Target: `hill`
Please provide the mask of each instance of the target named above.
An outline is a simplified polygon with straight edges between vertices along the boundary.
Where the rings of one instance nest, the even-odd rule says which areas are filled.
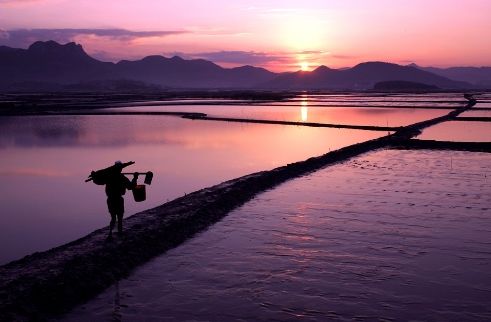
[[[437,86],[420,83],[405,81],[386,81],[380,82],[374,85],[373,89],[377,91],[392,91],[396,92],[407,91],[412,92],[429,91],[440,90]]]
[[[403,66],[395,64],[382,62],[367,62],[356,65],[355,67],[341,70],[332,69],[325,66],[321,66],[311,72],[298,72],[281,75],[269,83],[265,84],[266,87],[281,89],[315,89],[362,90],[371,89],[376,83],[388,81],[405,81],[430,85],[445,89],[459,89],[471,87],[468,83],[456,81],[410,66]]]
[[[422,67],[415,64],[412,64],[413,67],[455,80],[467,82],[476,86],[481,87],[487,88],[491,88],[491,67],[454,67],[446,68],[426,67]]]
[[[231,69],[223,68],[209,61],[199,59],[193,60],[185,60],[179,57],[168,58],[161,56],[149,56],[137,61],[121,61],[117,63],[102,62],[91,57],[83,50],[82,46],[72,43],[62,45],[52,41],[36,42],[27,49],[17,49],[4,46],[0,46],[0,88],[7,89],[59,89],[68,85],[72,86],[81,83],[106,84],[110,81],[122,80],[133,81],[173,88],[250,88],[273,79],[277,75],[260,67],[246,66]]]

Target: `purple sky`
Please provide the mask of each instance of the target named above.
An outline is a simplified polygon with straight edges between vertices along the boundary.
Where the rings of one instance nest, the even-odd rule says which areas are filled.
[[[24,48],[34,41],[52,39],[62,42],[75,41],[82,44],[88,53],[102,60],[137,59],[149,54],[180,55],[186,58],[205,58],[225,66],[234,66],[248,64],[265,67],[276,71],[297,70],[300,66],[312,68],[321,64],[333,67],[347,67],[363,61],[379,60],[405,64],[415,62],[423,66],[491,66],[491,1],[487,0],[345,0],[261,1],[227,0],[206,1],[188,0],[98,0],[94,1],[60,0],[0,0],[0,44]]]

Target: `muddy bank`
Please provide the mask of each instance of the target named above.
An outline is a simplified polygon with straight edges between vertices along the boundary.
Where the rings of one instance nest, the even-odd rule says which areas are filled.
[[[74,111],[72,112],[65,112],[47,113],[43,113],[43,115],[76,115],[85,116],[90,115],[94,116],[99,115],[124,115],[131,116],[140,115],[163,116],[176,116],[180,117],[193,119],[194,118],[199,118],[208,116],[204,113],[194,112],[160,112],[162,111],[156,112],[142,112],[120,111],[108,111],[88,112]]]
[[[420,149],[443,150],[467,151],[472,152],[484,152],[491,153],[491,142],[464,142],[442,141],[426,140],[412,139],[408,140],[402,141],[393,146],[393,148],[402,149]]]
[[[354,125],[334,124],[307,122],[281,121],[270,120],[252,119],[240,118],[218,117],[210,117],[205,114],[201,113],[189,113],[188,115],[184,115],[181,117],[194,120],[217,121],[243,123],[269,124],[284,125],[304,126],[311,127],[319,127],[353,129],[365,130],[378,131],[389,131],[394,132],[402,129],[402,127],[392,127],[376,126]]]
[[[50,316],[64,312],[73,306],[89,299],[116,281],[128,275],[135,268],[167,250],[176,246],[221,219],[231,210],[245,203],[258,194],[288,180],[359,155],[368,151],[399,144],[417,134],[425,127],[454,118],[467,109],[467,107],[452,112],[444,116],[405,127],[393,135],[357,144],[313,158],[274,169],[249,175],[198,191],[160,206],[137,214],[125,220],[126,233],[124,238],[116,238],[110,242],[105,241],[107,230],[101,229],[71,243],[41,253],[37,253],[0,267],[0,321],[21,320],[43,320]]]
[[[459,121],[467,121],[484,122],[491,122],[491,117],[459,117],[454,120]]]

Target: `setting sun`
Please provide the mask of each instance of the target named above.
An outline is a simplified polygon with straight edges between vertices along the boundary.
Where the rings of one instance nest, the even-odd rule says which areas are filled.
[[[305,62],[300,62],[300,67],[301,71],[309,71],[310,69],[310,65],[309,63],[304,61]]]

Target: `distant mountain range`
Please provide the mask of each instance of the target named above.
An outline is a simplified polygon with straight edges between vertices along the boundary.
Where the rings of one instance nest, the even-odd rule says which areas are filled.
[[[456,67],[446,68],[424,67],[419,66],[415,64],[411,64],[410,66],[436,74],[445,77],[456,80],[464,81],[479,87],[491,88],[491,67]]]
[[[121,61],[117,63],[101,62],[91,57],[83,50],[82,46],[72,43],[61,45],[53,41],[35,42],[27,49],[17,49],[4,46],[0,46],[0,88],[35,86],[64,85],[82,84],[113,80],[125,80],[138,81],[170,88],[248,88],[273,79],[277,75],[262,68],[249,66],[227,69],[205,60],[185,60],[179,57],[167,58],[160,56],[149,56],[137,61]]]
[[[35,90],[90,88],[94,89],[99,87],[112,88],[109,84],[113,82],[117,83],[116,87],[130,88],[133,84],[139,89],[173,88],[188,89],[321,89],[361,90],[370,89],[377,83],[387,81],[398,81],[415,82],[445,89],[460,89],[478,87],[491,87],[491,68],[453,68],[447,69],[425,68],[413,65],[405,66],[380,62],[366,62],[349,69],[331,69],[322,65],[312,72],[274,73],[262,68],[247,66],[232,68],[223,68],[209,61],[201,59],[187,60],[177,57],[149,56],[137,61],[124,60],[117,63],[103,62],[90,57],[79,44],[71,43],[62,45],[52,41],[34,43],[27,49],[22,49],[0,46],[0,90],[30,89]]]
[[[438,86],[423,84],[425,83],[419,83],[407,81],[383,81],[375,84],[373,89],[377,91],[388,92],[411,91],[432,91],[439,90]]]
[[[356,65],[352,68],[340,70],[321,66],[311,72],[298,71],[298,72],[280,75],[267,84],[272,88],[291,89],[322,89],[326,88],[339,90],[346,89],[363,90],[373,88],[376,83],[387,81],[405,81],[435,86],[442,89],[454,89],[469,88],[473,86],[468,83],[449,79],[411,66],[403,66],[391,63],[377,62],[367,62]]]

